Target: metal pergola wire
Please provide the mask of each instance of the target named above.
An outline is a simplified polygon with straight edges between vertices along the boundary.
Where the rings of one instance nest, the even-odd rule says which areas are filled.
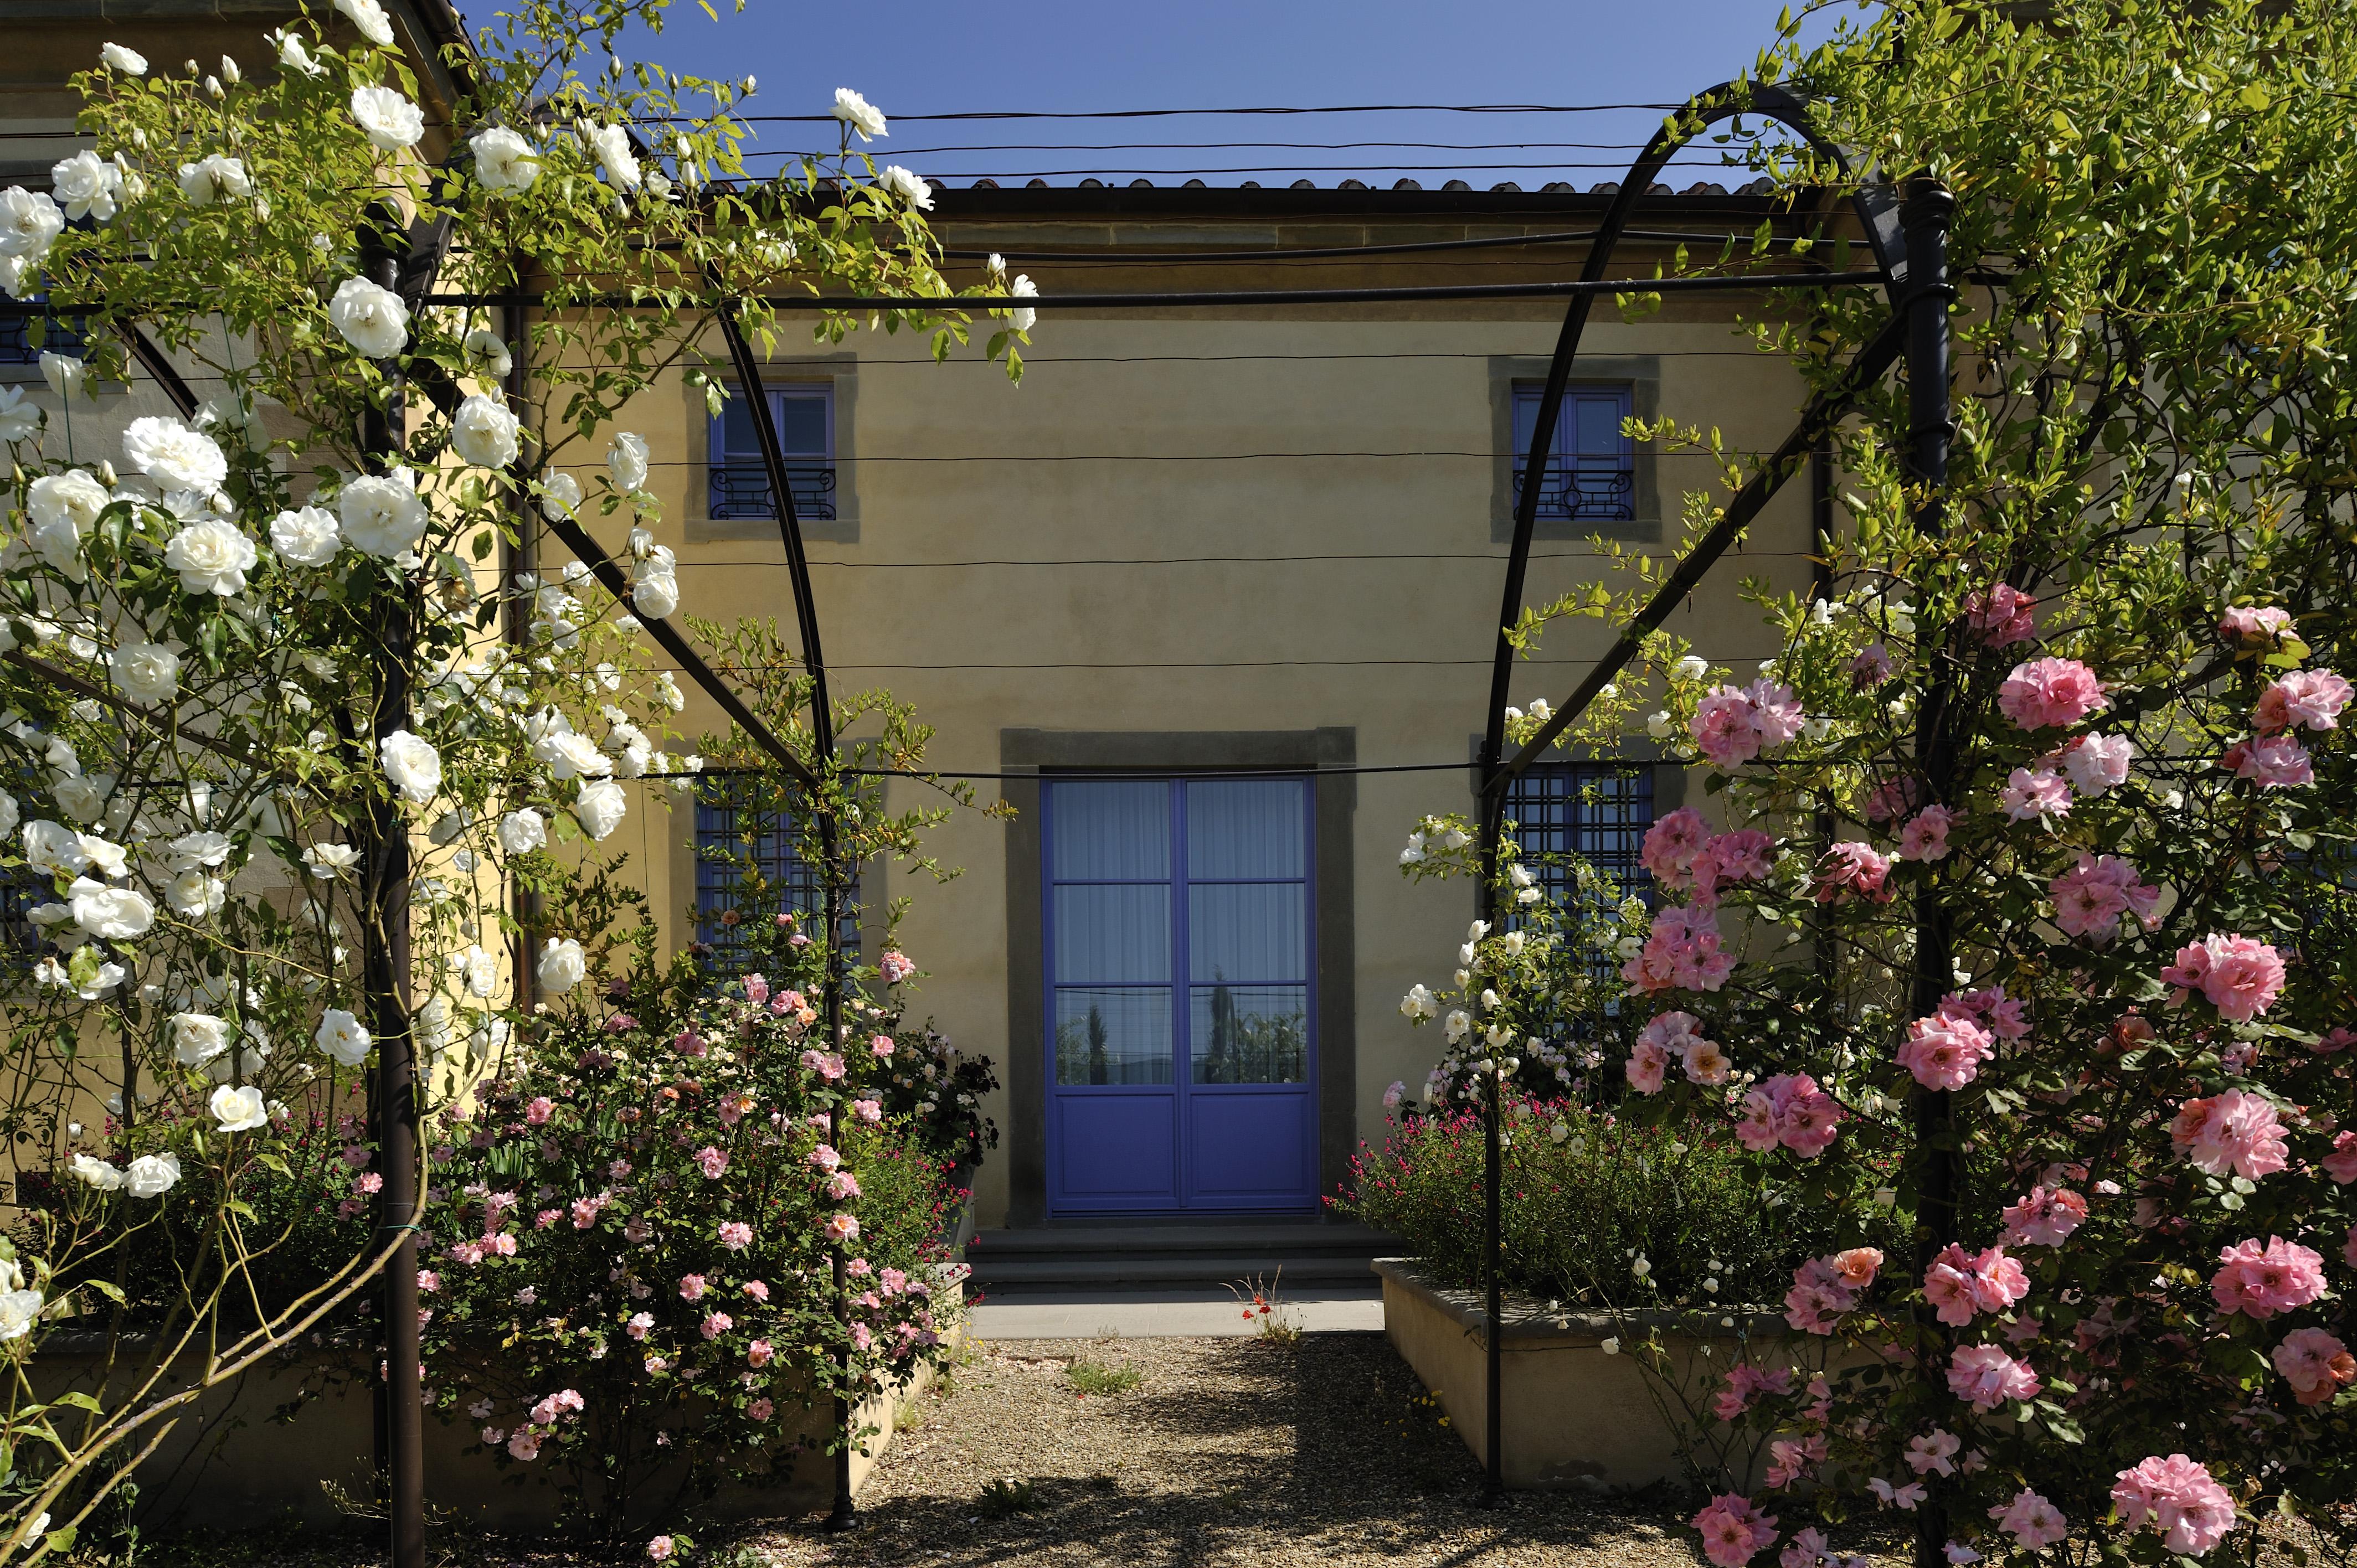
[[[1817,446],[1904,354],[1910,398],[1910,477],[1930,488],[1919,526],[1938,528],[1949,445],[1946,232],[1953,199],[1929,178],[1911,180],[1907,196],[1816,134],[1803,102],[1780,87],[1728,82],[1695,98],[1646,145],[1595,230],[1502,242],[1589,241],[1580,278],[1534,284],[931,297],[804,294],[706,300],[726,339],[776,502],[812,706],[814,769],[778,736],[675,628],[661,618],[638,617],[649,635],[811,802],[819,832],[826,929],[838,929],[847,880],[829,787],[836,776],[899,773],[839,768],[807,548],[757,360],[737,318],[740,311],[1138,308],[1568,297],[1524,464],[1543,469],[1594,300],[1605,295],[1880,286],[1891,316],[1832,389],[1811,399],[1796,425],[1540,730],[1507,757],[1504,719],[1541,496],[1527,486],[1516,504],[1482,738],[1477,757],[1481,918],[1497,918],[1496,884],[1508,791],[1639,653],[1643,640],[1708,572]],[[1742,113],[1781,124],[1839,169],[1876,264],[1868,271],[1606,278],[1620,240],[1669,238],[1629,226],[1655,174],[1706,128]],[[379,1230],[404,1234],[383,1281],[388,1363],[382,1430],[395,1568],[424,1563],[422,1426],[416,1343],[416,1066],[406,1006],[408,842],[387,800],[373,828],[367,893],[374,914],[363,961],[380,1067],[371,1099],[386,1150]],[[362,267],[415,308],[500,306],[520,340],[524,310],[675,308],[640,296],[524,289],[492,293],[436,293],[433,285],[454,233],[448,222],[415,225],[400,237],[392,220],[361,236]],[[1485,1499],[1503,1492],[1501,1074],[1491,1071],[1485,1096]],[[84,316],[109,324],[185,418],[200,406],[187,381],[138,324],[81,306],[0,302],[0,316]],[[1926,1190],[1936,1245],[1952,1224],[1956,1156],[1935,1146],[1950,1115],[1946,1095],[1925,1095],[1916,1110],[1931,1152]],[[1953,966],[1945,922],[1929,894],[1917,912],[1916,1010],[1935,1006]],[[629,576],[574,518],[544,512],[545,527],[619,602],[630,603]],[[1943,799],[1953,762],[1943,750],[1945,691],[1935,677],[1921,708],[1919,748],[1933,799]],[[839,1397],[832,1530],[854,1526],[848,1411]],[[1917,1563],[1944,1563],[1945,1516],[1936,1496],[1918,1515]],[[412,363],[408,381],[447,414],[461,398],[457,382],[437,365]],[[382,463],[398,449],[399,395],[362,432],[371,460]],[[405,670],[389,669],[377,698],[379,729],[404,723]],[[831,957],[823,1005],[830,1030],[839,1028],[844,979],[839,952]],[[520,355],[505,392],[521,416],[528,371]],[[518,564],[531,565],[531,521],[520,515]],[[844,1252],[836,1249],[833,1286],[844,1311]],[[405,645],[407,625],[389,628],[388,648]],[[1113,118],[1196,112],[1129,111]]]

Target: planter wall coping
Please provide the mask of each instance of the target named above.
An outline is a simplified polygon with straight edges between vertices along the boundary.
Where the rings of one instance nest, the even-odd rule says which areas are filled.
[[[1508,1290],[1503,1296],[1503,1345],[1518,1351],[1558,1347],[1595,1346],[1604,1339],[1653,1329],[1691,1332],[1696,1318],[1711,1318],[1707,1308],[1655,1308],[1593,1311],[1554,1308],[1528,1295]],[[1387,1283],[1429,1304],[1469,1335],[1486,1334],[1488,1323],[1484,1292],[1438,1286],[1418,1259],[1378,1258],[1372,1261],[1371,1269]],[[1717,1314],[1716,1325],[1722,1332],[1779,1337],[1791,1331],[1782,1316],[1759,1308],[1731,1306]]]

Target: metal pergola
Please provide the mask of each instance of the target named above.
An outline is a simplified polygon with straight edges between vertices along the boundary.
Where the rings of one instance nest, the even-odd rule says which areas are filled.
[[[1792,430],[1541,729],[1508,757],[1505,713],[1542,487],[1523,485],[1516,505],[1479,763],[1480,918],[1497,918],[1496,883],[1508,790],[1584,713],[1810,456],[1903,356],[1910,402],[1910,478],[1926,488],[1917,526],[1939,528],[1950,438],[1947,233],[1954,200],[1932,178],[1910,178],[1904,192],[1815,134],[1803,102],[1779,87],[1729,82],[1701,95],[1652,138],[1622,180],[1576,280],[1507,285],[931,297],[797,295],[758,297],[769,311],[1131,308],[1566,297],[1569,301],[1549,368],[1523,471],[1542,472],[1592,306],[1600,295],[1879,286],[1889,302],[1889,322],[1857,352],[1835,387],[1811,399]],[[1876,266],[1864,271],[1607,278],[1615,250],[1654,176],[1705,128],[1743,113],[1783,124],[1842,172]],[[393,1564],[422,1568],[425,1559],[417,1284],[419,1092],[408,1002],[410,840],[387,789],[370,821],[362,893],[369,913],[362,961],[368,1026],[381,1053],[369,1094],[386,1176],[376,1210],[379,1237],[400,1239],[386,1259],[382,1289],[387,1379],[380,1390],[380,1467],[388,1477]],[[849,875],[827,786],[840,768],[807,550],[758,360],[737,317],[754,298],[724,295],[710,303],[747,402],[776,505],[812,705],[813,768],[760,720],[673,624],[640,615],[649,636],[813,805],[827,931],[838,931]],[[514,342],[533,307],[657,309],[631,296],[434,291],[454,232],[448,221],[406,225],[387,210],[359,236],[362,272],[412,307],[500,307]],[[1491,1072],[1485,1095],[1486,1469],[1482,1493],[1495,1501],[1502,1485],[1500,1072]],[[406,387],[448,414],[463,395],[449,373],[427,361],[382,362],[390,394],[363,424],[362,447],[376,470],[397,458]],[[1956,1176],[1947,1094],[1921,1091],[1913,1112],[1922,1138],[1929,1256],[1953,1229]],[[135,323],[91,307],[0,303],[0,315],[80,315],[110,325],[184,417],[195,417],[199,401],[160,348]],[[1913,1002],[1919,1014],[1935,1008],[1952,972],[1950,926],[1932,893],[1919,897]],[[371,741],[405,724],[414,601],[387,624]],[[1936,673],[1919,712],[1918,758],[1932,802],[1947,800],[1954,768],[1944,681]],[[544,511],[545,528],[619,603],[630,602],[626,572],[571,515]],[[838,1396],[832,1530],[854,1527],[849,1409]],[[1937,1494],[1917,1515],[1920,1568],[1943,1565],[1946,1520]],[[537,563],[529,509],[518,504],[518,540],[501,564],[528,571]],[[830,1032],[840,1027],[842,959],[832,943],[823,1007]],[[525,414],[529,371],[519,353],[504,386],[511,412]],[[844,1248],[833,1256],[837,1311],[845,1311]],[[521,458],[511,474],[519,498],[531,469]],[[506,634],[521,637],[521,618],[511,614]]]

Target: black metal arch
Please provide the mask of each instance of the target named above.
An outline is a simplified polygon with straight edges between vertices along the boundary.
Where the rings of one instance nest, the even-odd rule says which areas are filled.
[[[1598,230],[1582,269],[1583,283],[1602,279],[1638,200],[1669,160],[1709,125],[1749,113],[1783,124],[1841,170],[1893,311],[1890,322],[1857,355],[1839,386],[1812,399],[1792,432],[1746,485],[1566,701],[1510,759],[1504,758],[1505,716],[1516,650],[1512,634],[1521,620],[1541,485],[1567,382],[1596,295],[1591,292],[1574,293],[1552,358],[1523,471],[1527,477],[1517,500],[1479,766],[1479,918],[1494,923],[1499,914],[1496,885],[1508,786],[1532,766],[1638,654],[1644,639],[1695,585],[1826,435],[1895,361],[1905,340],[1910,308],[1925,291],[1910,292],[1909,246],[1898,193],[1886,179],[1855,167],[1849,153],[1822,137],[1809,121],[1806,102],[1782,88],[1737,81],[1709,90],[1658,131],[1631,166]],[[1501,1219],[1502,1184],[1501,1080],[1490,1072],[1483,1102],[1485,1134],[1485,1498],[1494,1501],[1503,1491]],[[1943,371],[1945,364],[1944,313],[1940,317]]]

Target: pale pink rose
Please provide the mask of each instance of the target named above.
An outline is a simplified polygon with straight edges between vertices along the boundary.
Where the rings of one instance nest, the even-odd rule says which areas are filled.
[[[1709,837],[1703,818],[1694,808],[1680,808],[1658,819],[1646,833],[1639,852],[1641,862],[1659,886],[1668,890],[1680,890],[1688,884],[1691,866]]]
[[[1959,1347],[1953,1352],[1946,1380],[1951,1392],[1983,1412],[1993,1411],[2000,1404],[2035,1398],[2043,1385],[2032,1369],[2000,1348],[1990,1346],[1972,1345]]]
[[[747,1408],[747,1414],[752,1421],[764,1422],[770,1420],[775,1410],[773,1401],[764,1397],[753,1401]]]
[[[667,1534],[652,1537],[647,1544],[647,1556],[658,1563],[667,1561],[673,1556],[674,1550],[673,1538]]]
[[[883,1115],[880,1101],[874,1099],[863,1098],[854,1101],[851,1108],[856,1120],[864,1124],[875,1125],[880,1123]]]
[[[1712,912],[1674,906],[1657,913],[1641,952],[1623,964],[1622,976],[1646,993],[1676,987],[1707,992],[1719,990],[1734,969],[1735,958],[1722,950],[1722,938]]]
[[[2336,728],[2339,717],[2353,693],[2350,682],[2330,670],[2316,669],[2288,673],[2270,684],[2262,694],[2254,712],[2253,727],[2260,736],[2275,735],[2298,726],[2319,732]]]
[[[1863,803],[1862,813],[1867,822],[1878,823],[1895,820],[1910,812],[1921,803],[1923,793],[1922,781],[1911,776],[1883,779],[1870,789]]]
[[[2233,1526],[2236,1512],[2231,1495],[2214,1481],[2207,1468],[2180,1453],[2165,1458],[2148,1457],[2134,1467],[2119,1472],[2111,1495],[2128,1530],[2148,1526],[2165,1536],[2164,1543],[2170,1552],[2200,1555],[2215,1547]]]
[[[829,1218],[823,1227],[823,1233],[832,1243],[842,1244],[856,1239],[860,1232],[859,1223],[856,1216],[845,1213],[836,1213]]]
[[[1928,1489],[1924,1482],[1915,1481],[1895,1486],[1886,1478],[1878,1477],[1867,1479],[1867,1488],[1885,1508],[1894,1508],[1903,1511],[1912,1511],[1927,1498]]]
[[[2294,1330],[2272,1351],[2273,1363],[2293,1387],[2299,1403],[2306,1405],[2320,1404],[2333,1398],[2340,1389],[2357,1380],[2357,1362],[2342,1341],[2324,1330],[2310,1327]]]
[[[716,1180],[726,1171],[729,1162],[728,1155],[716,1146],[707,1145],[698,1150],[694,1156],[695,1162],[706,1178]]]
[[[1817,870],[1814,897],[1822,904],[1855,897],[1876,903],[1888,903],[1893,896],[1886,884],[1892,862],[1863,842],[1848,841],[1833,843],[1823,858]]]
[[[807,1158],[809,1164],[821,1169],[831,1172],[839,1167],[841,1161],[839,1154],[832,1146],[823,1144],[814,1147]]]
[[[532,1125],[543,1125],[551,1118],[555,1103],[544,1095],[533,1100],[526,1108],[526,1122]]]
[[[2221,639],[2255,649],[2274,648],[2292,625],[2292,618],[2288,612],[2279,607],[2235,607],[2224,611],[2217,627]]]
[[[2233,746],[2221,759],[2221,764],[2239,778],[2255,781],[2263,789],[2309,786],[2314,782],[2312,757],[2302,744],[2287,734],[2255,740]]]
[[[1944,806],[1933,805],[1926,807],[1913,817],[1901,831],[1899,851],[1900,857],[1910,861],[1929,863],[1943,859],[1950,852],[1948,834],[1955,820],[1955,813]]]
[[[853,1174],[845,1169],[834,1173],[828,1180],[826,1189],[829,1197],[837,1201],[841,1201],[860,1197],[861,1191],[859,1185]]]
[[[625,1331],[630,1337],[635,1340],[643,1340],[655,1322],[651,1314],[642,1311],[632,1316],[625,1325]]]
[[[531,1462],[538,1457],[541,1443],[539,1435],[528,1429],[518,1429],[510,1438],[507,1444],[507,1452],[515,1459],[522,1462]]]
[[[442,1283],[440,1275],[433,1271],[421,1269],[417,1273],[417,1282],[418,1289],[421,1294],[430,1294],[439,1291]]]
[[[2119,918],[2132,914],[2140,921],[2148,919],[2157,909],[2160,892],[2156,886],[2141,884],[2135,865],[2119,856],[2081,854],[2075,868],[2053,879],[2049,888],[2055,900],[2057,926],[2069,937],[2088,937],[2101,944],[2117,934]]]
[[[1659,1092],[1663,1087],[1670,1058],[1668,1051],[1658,1042],[1641,1039],[1634,1047],[1624,1067],[1624,1075],[1629,1084],[1641,1093],[1649,1095]]]
[[[1730,1078],[1733,1065],[1721,1046],[1707,1039],[1696,1038],[1687,1041],[1681,1054],[1683,1069],[1689,1081],[1701,1086],[1714,1088],[1725,1085]]]
[[[749,1346],[748,1351],[748,1363],[757,1369],[768,1366],[773,1358],[774,1352],[771,1343],[765,1339],[756,1339]]]
[[[2073,799],[2066,780],[2050,768],[2015,768],[1998,795],[1998,806],[2008,820],[2016,822],[2070,815]]]
[[[890,1036],[879,1033],[871,1036],[870,1044],[871,1055],[879,1059],[888,1059],[894,1053],[896,1044]]]
[[[2018,1262],[2006,1256],[2001,1245],[1985,1249],[1973,1259],[1971,1288],[1975,1306],[1984,1313],[2000,1314],[2027,1296],[2030,1285],[2026,1273]]]
[[[2321,1164],[2326,1175],[2337,1184],[2346,1186],[2357,1181],[2357,1131],[2343,1130],[2336,1135],[2331,1153],[2325,1156]]]
[[[2213,1176],[2235,1175],[2254,1180],[2285,1170],[2288,1164],[2286,1133],[2273,1104],[2257,1095],[2232,1089],[2207,1099],[2190,1099],[2181,1104],[2171,1128],[2172,1143],[2191,1165]]]
[[[1821,1530],[1810,1525],[1796,1532],[1778,1558],[1779,1568],[1820,1568],[1833,1558],[1830,1543]],[[1769,1472],[1773,1477],[1782,1466],[1790,1477],[1803,1473],[1799,1468],[1785,1466],[1785,1460],[1780,1455]],[[1788,1439],[1771,1443],[1771,1452],[1791,1445]],[[1769,1484],[1773,1487],[1779,1484],[1771,1480]]]
[[[1954,1457],[1961,1450],[1961,1440],[1953,1434],[1935,1428],[1932,1433],[1910,1438],[1905,1458],[1910,1468],[1918,1476],[1936,1474],[1943,1477],[1955,1475]]]
[[[709,1340],[716,1339],[734,1328],[733,1318],[727,1314],[715,1311],[706,1315],[700,1326],[703,1338]]]
[[[1997,582],[1986,590],[1974,592],[1964,605],[1966,624],[1978,640],[1994,650],[2035,639],[2035,598],[2003,582]]]
[[[2060,764],[2076,792],[2093,798],[2126,783],[2136,749],[2126,736],[2109,736],[2091,733],[2066,745],[2060,754]]]
[[[2272,1235],[2264,1247],[2254,1238],[2221,1251],[2222,1266],[2211,1282],[2213,1297],[2222,1312],[2230,1315],[2239,1312],[2259,1321],[2309,1305],[2321,1297],[2325,1287],[2322,1256],[2310,1249]]]
[[[2108,705],[2102,682],[2085,664],[2072,659],[2046,658],[2018,664],[2000,685],[1997,701],[2000,710],[2017,725],[2026,730],[2069,725]]]
[[[2180,948],[2175,963],[2161,970],[2161,983],[2187,991],[2199,989],[2223,1018],[2244,1023],[2266,1012],[2280,993],[2287,974],[2280,955],[2273,946],[2242,936],[2213,933],[2201,943]]]
[[[733,1251],[740,1251],[749,1246],[753,1239],[752,1228],[747,1222],[730,1220],[723,1222],[718,1229],[718,1239],[723,1246]]]
[[[1867,646],[1851,660],[1847,671],[1855,686],[1861,691],[1876,689],[1889,682],[1894,675],[1893,661],[1887,647],[1878,641]]]
[[[878,961],[879,975],[884,985],[896,985],[915,972],[915,964],[902,953],[895,950],[887,950]]]
[[[1897,1064],[1910,1071],[1923,1087],[1940,1090],[1953,1090],[1963,1088],[1976,1077],[1979,1065],[1994,1054],[1995,1040],[1971,1018],[1944,1013],[1915,1020],[1910,1025],[1909,1038],[1897,1053]]]
[[[2088,1209],[2085,1198],[2069,1189],[2050,1189],[2043,1185],[2033,1187],[2028,1196],[2003,1210],[2007,1244],[2058,1246],[2086,1220]]]
[[[2025,1487],[2009,1503],[1991,1506],[1986,1513],[2023,1548],[2035,1551],[2058,1544],[2068,1537],[2068,1520],[2045,1497]]]
[[[1763,1513],[1749,1500],[1736,1493],[1715,1497],[1693,1518],[1692,1526],[1701,1533],[1704,1554],[1718,1568],[1738,1568],[1775,1541],[1778,1520]]]
[[[1970,1259],[1961,1247],[1953,1243],[1946,1247],[1927,1269],[1922,1283],[1923,1294],[1941,1323],[1954,1326],[1969,1326],[1975,1314]]]
[[[1815,1466],[1824,1462],[1829,1451],[1829,1444],[1822,1433],[1804,1438],[1772,1438],[1769,1445],[1770,1460],[1762,1479],[1770,1489],[1782,1490],[1806,1477]],[[1794,1568],[1791,1548],[1779,1561],[1788,1568]],[[1817,1533],[1804,1529],[1794,1540],[1800,1545],[1803,1537]]]
[[[678,1293],[682,1299],[691,1302],[701,1300],[707,1289],[705,1275],[691,1273],[683,1276],[679,1282]]]
[[[1704,696],[1688,728],[1698,749],[1707,760],[1726,768],[1749,761],[1765,749],[1782,745],[1798,734],[1806,716],[1788,687],[1763,678],[1743,690],[1721,684]]]
[[[764,974],[754,973],[747,976],[743,983],[745,994],[748,1001],[757,1006],[765,1004],[770,998],[771,988]]]

